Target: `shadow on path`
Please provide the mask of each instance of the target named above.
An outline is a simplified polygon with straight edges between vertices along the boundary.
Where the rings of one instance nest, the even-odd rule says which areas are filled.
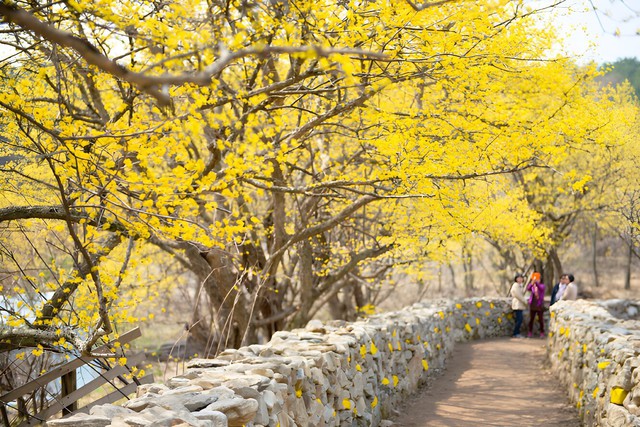
[[[408,427],[467,426],[528,426],[577,427],[581,425],[577,411],[571,406],[565,393],[551,373],[544,367],[545,357],[545,341],[538,339],[523,339],[502,338],[462,343],[458,342],[442,376],[438,377],[426,388],[419,390],[418,394],[409,399],[398,417],[394,421],[394,425]]]

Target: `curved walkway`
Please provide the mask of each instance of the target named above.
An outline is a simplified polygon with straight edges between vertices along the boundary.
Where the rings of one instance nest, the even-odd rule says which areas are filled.
[[[544,368],[545,358],[545,341],[540,339],[523,339],[501,338],[461,343],[457,343],[452,356],[447,362],[446,370],[427,387],[411,398],[394,421],[394,425],[407,427],[468,426],[514,426],[577,427],[581,425],[577,412],[570,404],[566,395],[550,372]]]

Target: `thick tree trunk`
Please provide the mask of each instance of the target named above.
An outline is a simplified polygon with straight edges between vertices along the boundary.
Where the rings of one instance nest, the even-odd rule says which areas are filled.
[[[305,326],[309,320],[309,315],[314,302],[314,287],[313,264],[313,248],[308,240],[299,244],[299,262],[298,260],[299,271],[298,276],[300,308],[291,322],[291,328],[299,328]]]
[[[199,280],[211,303],[214,315],[213,319],[202,318],[192,321],[190,328],[190,337],[193,342],[191,345],[203,348],[206,354],[211,355],[226,348],[238,348],[245,333],[255,340],[255,330],[249,325],[249,311],[252,305],[247,302],[247,294],[240,277],[233,265],[230,254],[217,248],[202,252],[192,246],[185,251],[191,265],[191,269]]]
[[[347,311],[346,304],[339,298],[338,293],[330,297],[328,301],[328,306],[330,314],[333,319],[343,319],[347,317]]]

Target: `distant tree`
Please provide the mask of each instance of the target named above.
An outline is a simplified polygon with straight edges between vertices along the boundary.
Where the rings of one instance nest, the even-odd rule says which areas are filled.
[[[599,68],[606,73],[598,79],[604,83],[610,83],[616,85],[628,81],[632,86],[637,97],[640,97],[640,61],[636,58],[623,58],[611,63],[605,63]]]

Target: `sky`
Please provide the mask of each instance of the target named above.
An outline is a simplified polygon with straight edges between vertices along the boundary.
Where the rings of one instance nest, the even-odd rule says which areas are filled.
[[[594,61],[600,64],[606,62],[614,62],[618,59],[629,57],[635,57],[640,59],[640,36],[638,32],[640,28],[640,0],[566,0],[558,11],[562,16],[557,17],[553,20],[567,37],[565,48],[573,55],[577,55],[576,62],[583,63]]]

